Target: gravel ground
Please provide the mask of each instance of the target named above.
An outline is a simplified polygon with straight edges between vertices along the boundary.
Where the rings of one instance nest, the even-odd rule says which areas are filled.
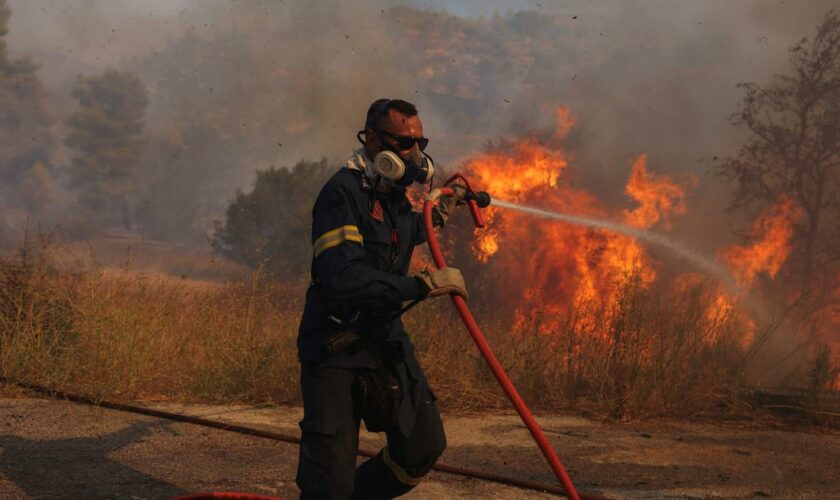
[[[197,491],[240,491],[298,498],[294,480],[297,446],[181,423],[56,400],[16,397],[0,400],[0,498],[162,498]],[[538,419],[557,450],[577,488],[617,498],[840,498],[840,432],[813,429],[781,430],[748,424],[659,421],[625,424],[605,424],[567,415],[538,415]],[[557,482],[518,417],[513,413],[444,418],[449,446],[440,462],[548,483]],[[301,409],[295,408],[156,404],[155,408],[297,435]],[[518,499],[554,498],[550,495],[434,472],[405,499],[490,498]],[[362,434],[362,447],[376,450],[383,444],[378,435]]]

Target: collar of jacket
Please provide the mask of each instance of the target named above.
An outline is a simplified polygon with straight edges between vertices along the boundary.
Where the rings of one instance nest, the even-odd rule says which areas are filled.
[[[373,162],[367,158],[364,148],[357,148],[352,154],[346,163],[347,168],[363,172],[364,176],[363,187],[371,188],[372,186],[376,186],[377,190],[382,193],[389,193],[392,189],[388,182],[382,179],[378,179],[379,176],[375,173]]]
[[[369,192],[376,186],[378,192],[385,196],[391,203],[393,203],[398,211],[402,212],[411,210],[411,204],[405,196],[405,189],[397,186],[392,185],[388,182],[380,178],[377,184],[377,175],[374,171],[373,162],[368,159],[363,148],[359,148],[352,153],[351,157],[347,160],[346,165],[348,169],[364,173],[360,176],[363,190]]]

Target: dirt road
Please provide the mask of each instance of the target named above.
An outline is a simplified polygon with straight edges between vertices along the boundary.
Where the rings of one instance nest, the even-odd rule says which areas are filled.
[[[62,401],[31,398],[0,399],[0,498],[161,498],[196,491],[242,491],[298,498],[294,480],[297,446],[269,440]],[[575,416],[538,416],[578,488],[618,498],[840,498],[840,433],[814,430],[785,431],[739,425],[663,421],[631,424],[601,424]],[[544,482],[555,482],[549,469],[515,414],[497,414],[474,417],[445,418],[449,447],[440,462]],[[238,406],[152,405],[156,408],[294,434],[301,415],[299,408],[258,408]],[[433,472],[407,499],[484,498],[552,498],[535,492]],[[375,450],[383,444],[375,435],[363,434],[362,445]]]

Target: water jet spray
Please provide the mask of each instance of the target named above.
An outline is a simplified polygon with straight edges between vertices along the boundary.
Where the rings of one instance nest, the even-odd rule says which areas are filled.
[[[731,295],[738,298],[739,302],[755,317],[765,321],[769,316],[764,305],[741,286],[737,282],[729,271],[717,261],[686,246],[682,243],[659,233],[634,227],[608,220],[567,214],[495,199],[490,202],[494,207],[503,208],[530,214],[543,218],[558,220],[576,225],[605,230],[625,235],[665,249],[688,261],[698,269],[718,278]]]
[[[715,276],[721,280],[728,289],[737,292],[742,291],[728,270],[714,260],[691,249],[679,242],[660,234],[608,220],[571,215],[513,203],[496,199],[493,199],[491,203],[494,207],[504,208],[522,212],[544,218],[559,220],[576,225],[607,230],[635,238],[657,246],[665,248],[694,264],[699,269]]]

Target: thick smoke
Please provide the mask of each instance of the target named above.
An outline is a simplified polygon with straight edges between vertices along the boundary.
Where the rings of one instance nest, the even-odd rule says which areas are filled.
[[[739,144],[740,137],[726,119],[737,107],[743,93],[734,84],[743,81],[764,81],[785,69],[786,48],[803,36],[810,35],[832,2],[809,2],[807,6],[761,2],[680,2],[666,1],[529,3],[524,11],[514,2],[408,2],[403,6],[383,1],[347,2],[292,2],[195,0],[130,2],[97,0],[55,1],[9,0],[12,15],[7,43],[11,55],[31,54],[48,92],[57,135],[63,136],[63,119],[75,109],[70,95],[79,74],[92,75],[113,67],[137,74],[149,90],[150,103],[146,116],[147,148],[135,202],[146,218],[153,234],[198,242],[212,219],[218,219],[237,188],[248,189],[255,169],[324,157],[337,164],[357,145],[354,138],[368,103],[379,96],[403,97],[419,104],[436,160],[451,168],[498,136],[521,136],[553,124],[555,107],[565,104],[579,120],[569,141],[580,180],[614,206],[627,205],[622,190],[633,155],[648,152],[654,170],[701,173]],[[716,248],[730,233],[718,208],[713,219],[703,207],[724,207],[728,192],[713,180],[706,180],[696,191],[689,210],[705,220],[686,218],[686,237],[707,248]],[[51,156],[58,179],[69,155],[58,144]],[[178,226],[154,229],[171,223],[170,211],[191,219]]]

